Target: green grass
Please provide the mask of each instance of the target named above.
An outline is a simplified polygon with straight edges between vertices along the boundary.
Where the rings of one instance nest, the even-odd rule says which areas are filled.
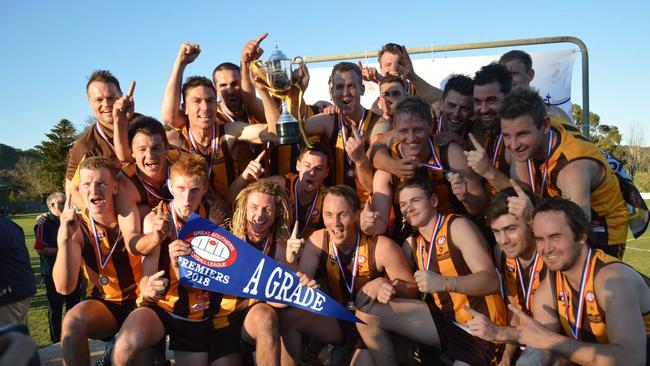
[[[47,317],[47,301],[44,286],[38,286],[36,295],[32,299],[29,315],[29,324],[30,332],[40,347],[50,345],[49,328]],[[650,228],[643,236],[635,240],[631,237],[628,238],[627,248],[623,260],[644,274],[650,276]],[[22,227],[26,238],[26,242],[37,283],[40,283],[40,265],[39,256],[33,248],[35,238],[33,230],[35,215],[15,216],[11,219]],[[650,206],[650,200],[646,201]]]
[[[37,286],[37,293],[32,299],[29,312],[29,323],[30,333],[40,347],[50,345],[51,343],[49,335],[49,327],[47,314],[48,310],[48,303],[45,294],[45,287],[40,284],[40,259],[33,247],[34,245],[35,237],[33,228],[35,224],[35,219],[36,215],[12,216],[12,220],[22,227],[25,234],[26,244],[30,256],[30,260],[36,280]]]

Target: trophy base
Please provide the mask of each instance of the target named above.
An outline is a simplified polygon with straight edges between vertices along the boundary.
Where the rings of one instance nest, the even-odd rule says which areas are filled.
[[[274,143],[276,145],[298,144],[302,141],[302,140],[300,135],[289,135],[287,136],[277,136]]]

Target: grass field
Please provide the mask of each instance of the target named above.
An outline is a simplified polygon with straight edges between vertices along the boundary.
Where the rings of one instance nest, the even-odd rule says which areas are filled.
[[[43,286],[38,286],[36,294],[32,300],[30,308],[29,319],[29,326],[31,334],[40,346],[46,346],[50,344],[47,316],[47,300],[45,296],[45,290]],[[627,244],[627,248],[624,256],[624,260],[641,272],[650,276],[650,229],[643,236],[638,239],[629,238]],[[12,220],[22,227],[26,238],[26,244],[30,254],[31,264],[33,268],[37,283],[40,283],[40,264],[38,255],[33,248],[35,238],[33,230],[35,215],[13,217]]]

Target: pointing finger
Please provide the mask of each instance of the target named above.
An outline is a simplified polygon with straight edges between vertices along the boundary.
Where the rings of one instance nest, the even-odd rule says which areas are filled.
[[[266,38],[267,38],[268,34],[269,33],[263,33],[257,38],[255,42],[255,46],[258,47],[261,42]]]
[[[477,151],[485,151],[485,149],[483,147],[474,136],[472,133],[469,133],[468,135],[471,142],[474,147]]]
[[[518,318],[519,318],[520,324],[522,324],[531,320],[531,318],[517,306],[511,303],[512,304],[508,304],[508,307],[514,315]]]
[[[154,280],[159,278],[164,275],[165,271],[166,270],[161,270],[154,274],[149,277],[150,280]]]
[[[163,200],[160,200],[157,206],[156,207],[155,212],[160,215],[163,213]]]
[[[510,178],[510,183],[514,189],[517,194],[518,197],[523,198],[528,198],[528,197],[525,192],[521,187],[515,180],[511,179]]]
[[[65,209],[70,209],[72,206],[72,194],[70,193],[69,192],[66,198],[65,205]]]
[[[266,153],[266,150],[263,150],[255,159],[256,162],[261,163],[262,160]]]
[[[132,97],[133,95],[136,84],[136,82],[134,79],[131,83],[129,88],[127,94],[128,97]]]
[[[294,225],[291,236],[291,238],[296,239],[298,235],[299,225],[299,223],[297,219]]]
[[[351,131],[352,129],[352,134],[355,139],[360,141],[361,139],[361,138],[356,128],[352,128]]]

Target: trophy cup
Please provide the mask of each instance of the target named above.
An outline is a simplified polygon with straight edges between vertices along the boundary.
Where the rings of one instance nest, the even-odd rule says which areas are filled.
[[[299,122],[289,112],[287,106],[287,100],[290,89],[295,85],[292,80],[292,76],[294,69],[294,64],[298,64],[302,62],[301,58],[297,57],[292,60],[285,55],[278,47],[276,42],[275,47],[267,61],[262,64],[260,60],[251,64],[251,68],[254,74],[266,81],[267,88],[272,95],[282,100],[281,109],[281,113],[276,123],[276,134],[275,145],[297,144],[303,140],[307,142]]]

